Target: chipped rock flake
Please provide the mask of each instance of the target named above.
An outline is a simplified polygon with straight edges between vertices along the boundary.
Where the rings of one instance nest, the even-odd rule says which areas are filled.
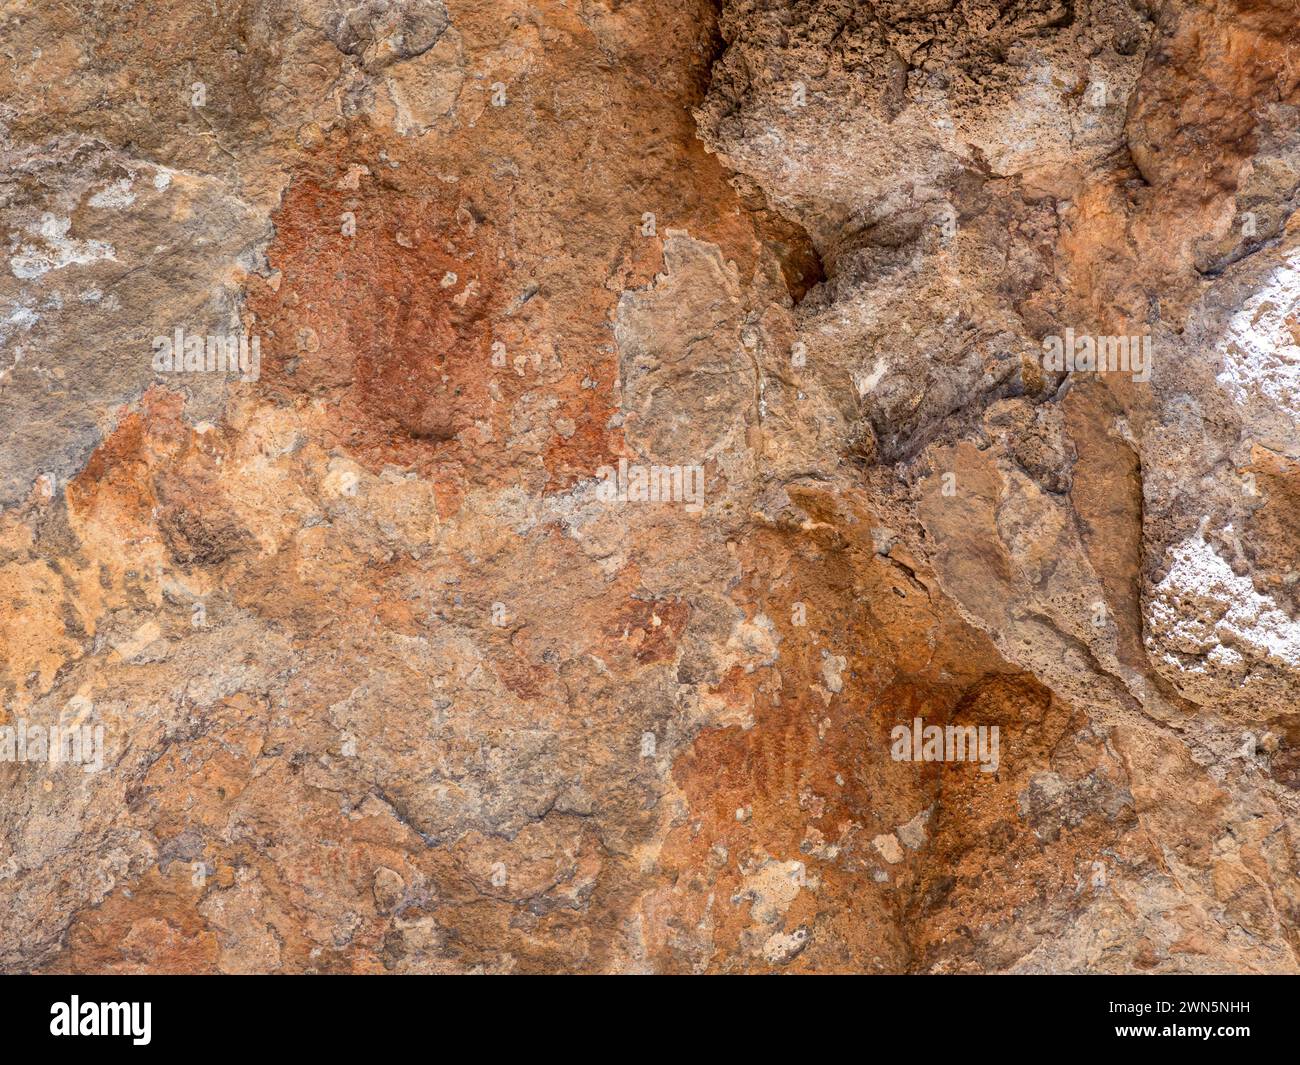
[[[1277,446],[1296,457],[1300,456],[1295,440],[1300,419],[1300,321],[1295,314],[1300,299],[1300,251],[1295,251],[1272,272],[1261,289],[1249,298],[1228,322],[1226,330],[1216,349],[1223,364],[1216,381],[1239,405],[1261,404],[1275,412],[1273,416],[1284,420],[1286,427]]]
[[[733,901],[737,904],[748,900],[752,920],[758,925],[772,925],[781,918],[807,883],[805,863],[798,861],[781,862],[774,859],[767,859],[752,873],[745,877],[740,889]]]
[[[88,202],[90,206],[100,208],[125,208],[131,206],[136,200],[135,194],[131,191],[133,182],[129,178],[120,180],[92,195]]]
[[[28,229],[29,233],[39,238],[39,243],[22,243],[11,253],[10,268],[15,277],[24,280],[38,279],[48,272],[76,265],[86,265],[97,261],[114,259],[114,250],[110,243],[97,240],[80,240],[68,237],[72,222],[69,218],[60,219],[47,214],[42,219],[39,225]]]
[[[899,862],[904,858],[904,853],[895,835],[891,833],[877,835],[872,841],[873,845],[887,863],[894,864]]]
[[[1168,675],[1195,701],[1243,700],[1265,710],[1274,699],[1289,699],[1293,689],[1283,679],[1300,669],[1300,621],[1294,620],[1270,597],[1257,593],[1249,576],[1237,576],[1212,545],[1198,534],[1173,548],[1168,573],[1154,589],[1148,609],[1149,646],[1162,653],[1162,662],[1174,671]],[[1277,713],[1287,710],[1285,703],[1277,703]]]

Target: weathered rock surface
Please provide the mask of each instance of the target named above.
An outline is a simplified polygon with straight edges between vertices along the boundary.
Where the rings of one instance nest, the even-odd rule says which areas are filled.
[[[16,2],[0,10],[0,218],[0,972],[1293,972],[1300,968],[1297,518],[1300,514],[1300,88],[1295,10],[1272,2],[983,3],[648,0],[234,0],[106,1],[92,12]],[[1044,350],[1068,336],[1149,338],[1150,363],[1105,373],[1053,365]],[[973,739],[961,757],[903,759],[897,737],[918,719]],[[87,740],[77,759],[50,759],[33,738],[56,726]],[[637,500],[637,476],[665,472],[663,499]]]

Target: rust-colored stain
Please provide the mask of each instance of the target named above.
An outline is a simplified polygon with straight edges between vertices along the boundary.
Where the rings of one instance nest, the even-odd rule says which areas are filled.
[[[339,188],[307,175],[292,182],[275,217],[276,238],[267,258],[280,275],[278,290],[261,284],[250,303],[256,326],[270,349],[264,357],[264,382],[271,395],[286,399],[321,399],[330,410],[330,436],[372,469],[389,462],[426,470],[438,462],[465,459],[472,453],[456,437],[490,414],[492,320],[501,313],[500,270],[491,224],[477,217],[472,201],[459,190],[443,190],[435,181],[421,196],[384,188],[371,178],[360,179],[357,189]]]

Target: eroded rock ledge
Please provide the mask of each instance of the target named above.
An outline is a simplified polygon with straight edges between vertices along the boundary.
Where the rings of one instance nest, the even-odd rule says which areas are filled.
[[[0,146],[7,268],[0,273],[0,726],[0,970],[60,972],[1296,972],[1300,464],[1300,125],[1296,11],[1282,3],[701,1],[333,0],[106,3],[87,17],[65,7],[14,5],[0,13]],[[1144,360],[1104,374],[1044,357],[1081,336]],[[51,726],[87,737],[82,766],[35,756]],[[973,739],[963,759],[921,760],[925,724]],[[258,360],[208,370],[227,337]],[[637,500],[649,472],[670,498]]]

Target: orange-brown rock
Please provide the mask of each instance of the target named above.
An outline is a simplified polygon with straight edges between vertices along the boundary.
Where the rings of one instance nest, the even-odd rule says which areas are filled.
[[[347,0],[105,1],[92,12],[21,3],[1,12],[0,133],[5,240],[0,298],[0,971],[60,973],[707,973],[1294,972],[1300,968],[1297,503],[1300,498],[1300,151],[1294,10],[1260,0],[861,4],[804,0]],[[1106,372],[1048,357],[1067,337],[1133,359]]]

